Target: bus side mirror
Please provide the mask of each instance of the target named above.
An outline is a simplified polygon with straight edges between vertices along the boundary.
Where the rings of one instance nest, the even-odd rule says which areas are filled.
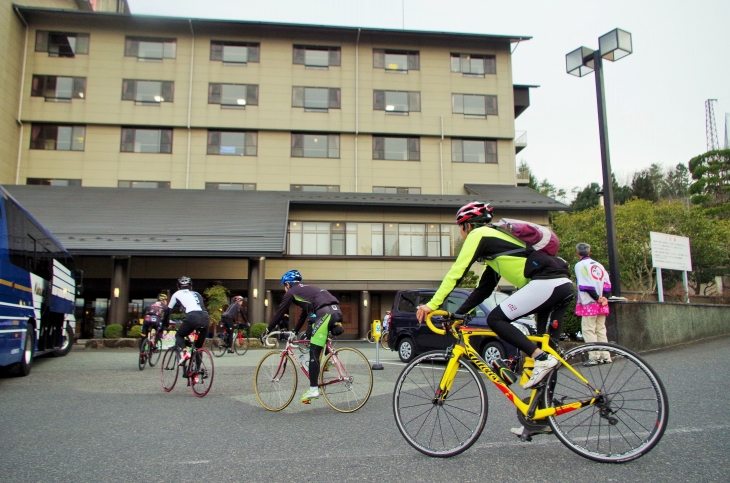
[[[75,278],[76,287],[75,288],[76,292],[76,296],[81,296],[83,293],[83,270],[75,270],[74,274]]]

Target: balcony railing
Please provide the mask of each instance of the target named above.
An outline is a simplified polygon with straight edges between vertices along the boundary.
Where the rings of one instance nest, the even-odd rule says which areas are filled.
[[[526,131],[517,131],[514,141],[516,153],[518,153],[527,146],[527,135]]]

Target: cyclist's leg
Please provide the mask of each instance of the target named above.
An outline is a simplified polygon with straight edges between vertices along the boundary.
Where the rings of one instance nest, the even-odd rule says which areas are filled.
[[[318,382],[320,370],[320,357],[322,353],[323,347],[314,344],[310,344],[309,374],[310,389],[318,387]]]
[[[139,348],[141,349],[143,343],[147,336],[149,331],[152,324],[149,322],[145,321],[144,323],[143,321],[142,329],[140,334],[141,338],[139,342]]]
[[[196,325],[186,316],[181,323],[177,329],[175,337],[176,343],[178,350],[182,350],[186,348],[187,344],[187,336],[195,329]]]
[[[228,317],[224,317],[220,320],[224,326],[226,330],[226,338],[225,342],[228,348],[233,348],[233,338],[234,320]]]

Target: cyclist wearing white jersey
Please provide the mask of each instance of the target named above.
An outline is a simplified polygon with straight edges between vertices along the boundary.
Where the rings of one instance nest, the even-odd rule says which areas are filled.
[[[201,348],[207,335],[207,331],[210,321],[208,313],[205,309],[203,298],[199,293],[192,290],[192,282],[190,278],[184,276],[178,280],[178,291],[173,294],[168,305],[171,310],[179,303],[183,308],[185,312],[185,317],[176,332],[176,345],[181,352],[180,363],[182,365],[191,357],[187,350],[186,337],[191,333],[198,328],[205,329],[200,331],[200,335],[195,343],[196,348]]]

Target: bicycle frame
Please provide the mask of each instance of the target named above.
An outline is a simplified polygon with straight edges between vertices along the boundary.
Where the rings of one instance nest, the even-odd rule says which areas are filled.
[[[457,339],[457,343],[447,353],[448,363],[439,385],[434,401],[441,404],[447,398],[459,366],[459,359],[465,356],[516,406],[521,413],[530,419],[537,420],[543,419],[556,415],[561,415],[595,403],[598,398],[593,398],[556,407],[537,409],[538,395],[542,394],[542,387],[538,387],[532,390],[528,403],[524,403],[503,381],[488,365],[471,346],[469,339],[475,336],[483,336],[498,337],[493,330],[465,327],[461,327],[463,322],[455,322],[450,329],[451,334]],[[546,334],[541,336],[527,336],[529,340],[539,343],[541,349],[555,357],[582,382],[599,394],[582,375],[570,366],[550,345],[550,336]],[[426,322],[430,329],[437,333],[445,335],[446,329],[437,329],[431,321],[431,316],[449,316],[448,312],[440,311],[433,311],[428,316]]]
[[[294,350],[298,343],[306,343],[310,340],[304,339],[294,341],[292,339],[296,334],[290,331],[286,346],[281,352],[281,356],[278,368],[274,376],[275,379],[286,370],[285,363],[286,359],[285,355],[288,354],[294,361],[299,360],[295,354]],[[331,341],[328,337],[325,349],[332,355],[331,359],[333,366],[337,369],[339,378],[324,382],[319,382],[318,387],[326,386],[335,383],[343,382],[347,376],[345,369],[340,361],[336,356]],[[310,372],[301,364],[299,366],[308,381]],[[286,334],[287,332],[275,331],[268,334],[267,339],[275,335],[282,333]]]

